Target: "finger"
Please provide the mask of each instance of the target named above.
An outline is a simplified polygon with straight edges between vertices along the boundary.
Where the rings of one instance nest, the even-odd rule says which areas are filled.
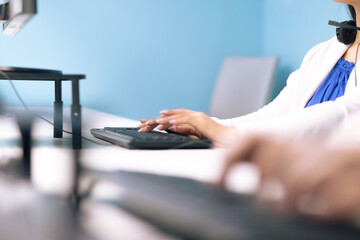
[[[349,167],[349,169],[342,171],[335,177],[327,181],[329,183],[324,187],[322,198],[325,199],[327,213],[326,211],[325,214],[326,217],[332,219],[349,219],[357,216],[354,214],[358,214],[360,209],[360,189],[358,185],[360,181],[360,172],[358,166],[357,168]]]
[[[227,178],[233,166],[238,163],[244,160],[251,160],[251,154],[257,146],[261,140],[256,137],[249,137],[242,141],[241,143],[238,147],[227,155],[223,168],[220,174],[220,177],[218,183],[219,187],[225,188]]]
[[[145,123],[148,121],[145,122],[140,124],[136,127],[139,129],[149,126]]]
[[[148,132],[152,131],[155,127],[156,126],[146,126],[141,128],[137,131],[140,132]]]
[[[293,207],[297,213],[327,220],[338,219],[350,219],[359,210],[360,198],[360,190],[357,183],[360,181],[360,171],[351,167],[343,171],[329,177],[326,181],[312,189],[311,192],[297,196],[296,197],[296,201],[293,202]]]
[[[306,193],[311,191],[318,186],[326,182],[329,177],[333,176],[347,168],[348,164],[354,159],[352,154],[349,155],[342,151],[338,152],[330,151],[320,151],[317,148],[317,152],[312,151],[305,155],[289,167],[286,174],[284,174],[284,181],[289,192],[289,197],[294,196],[298,196]]]
[[[150,126],[157,126],[158,125],[157,120],[159,118],[155,118],[155,119],[150,120],[144,123],[147,125]]]
[[[345,154],[343,154],[338,158],[337,154],[332,152],[324,151],[318,143],[317,148],[307,148],[305,152],[300,153],[298,158],[294,158],[292,162],[282,172],[278,174],[284,184],[287,193],[283,203],[290,209],[295,207],[294,206],[300,197],[306,200],[303,201],[309,201],[308,196],[309,193],[326,183],[331,176],[336,175],[336,172],[341,171],[343,167],[339,163],[345,162]]]
[[[164,115],[168,116],[178,114],[188,114],[193,112],[195,112],[190,110],[184,109],[176,109],[172,110],[163,110],[159,112],[163,115]]]
[[[174,125],[189,124],[195,127],[198,125],[196,121],[194,121],[192,117],[189,115],[182,115],[178,114],[176,115],[175,115],[166,119],[170,124]]]
[[[194,128],[191,126],[187,124],[182,124],[184,125],[171,125],[169,128],[169,130],[177,133],[182,135],[191,136],[196,136],[198,139],[202,137],[199,131],[198,131]]]
[[[156,126],[158,125],[157,120],[160,119],[164,118],[164,116],[162,115],[159,116],[153,119],[146,121],[145,124],[149,126]]]
[[[145,123],[150,120],[142,119],[141,119],[139,120],[141,124],[138,125],[137,128],[140,129],[146,126],[147,125]]]
[[[288,141],[280,140],[274,146],[269,145],[271,148],[263,152],[263,156],[258,156],[256,157],[259,164],[257,164],[261,174],[261,179],[278,179],[285,184],[285,187],[291,189],[289,186],[289,180],[295,176],[297,180],[304,180],[306,177],[306,171],[300,170],[301,168],[308,169],[307,164],[313,162],[313,152],[311,147],[307,144],[301,144],[301,142]],[[298,166],[303,165],[305,166]]]
[[[194,140],[200,140],[201,138],[195,135],[187,135],[188,137]]]
[[[157,128],[157,130],[166,130],[172,125],[168,124],[159,124]]]
[[[180,115],[176,114],[177,115],[166,116],[156,119],[156,123],[159,124],[166,124],[170,125],[171,124],[170,121],[172,121],[180,117]]]
[[[257,148],[255,152],[254,150],[253,156],[251,160],[255,163],[260,173],[262,178],[272,177],[268,175],[277,175],[275,174],[270,174],[275,170],[277,171],[279,167],[282,167],[281,161],[284,157],[286,148],[286,143],[265,138],[258,142]]]
[[[283,190],[284,188],[284,193],[282,199],[278,202],[279,208],[285,211],[292,211],[296,205],[298,197],[302,195],[306,197],[304,198],[306,199],[308,192],[304,191],[305,190],[302,186],[304,179],[310,177],[311,171],[311,167],[303,165],[305,155],[301,155],[301,157],[288,158],[284,158],[278,166],[274,166],[279,169],[274,170],[272,175],[277,177],[282,184]],[[305,162],[311,158],[305,158]]]

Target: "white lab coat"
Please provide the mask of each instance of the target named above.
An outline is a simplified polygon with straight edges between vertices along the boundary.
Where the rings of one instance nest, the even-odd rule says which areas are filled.
[[[350,45],[341,44],[335,37],[327,41],[317,45],[308,52],[303,60],[301,67],[290,75],[287,81],[287,85],[276,98],[270,103],[256,112],[243,116],[231,119],[221,120],[216,119],[222,124],[237,127],[241,136],[244,136],[249,133],[263,133],[291,135],[293,137],[301,137],[314,135],[319,136],[324,136],[337,128],[337,126],[346,124],[349,118],[357,112],[360,112],[360,66],[357,66],[357,77],[359,87],[355,88],[355,74],[353,69],[348,81],[344,96],[340,97],[335,101],[326,102],[312,106],[308,108],[304,108],[307,103],[338,61],[344,54]]]

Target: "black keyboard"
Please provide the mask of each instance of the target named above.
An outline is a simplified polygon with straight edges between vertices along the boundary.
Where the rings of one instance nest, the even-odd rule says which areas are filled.
[[[134,172],[116,171],[118,172],[95,172],[99,179],[105,179],[119,185],[122,193],[120,198],[109,202],[117,205],[134,214],[152,223],[156,226],[183,239],[218,240],[240,239],[245,240],[259,240],[268,239],[287,240],[291,239],[306,240],[356,240],[360,239],[360,229],[339,223],[325,224],[300,218],[279,215],[256,203],[252,196],[234,193],[219,189],[207,184],[190,179]]]
[[[96,137],[114,144],[124,147],[134,149],[205,149],[211,147],[211,142],[207,140],[194,140],[189,137],[180,135],[179,134],[159,132],[160,131],[153,131],[146,133],[138,132],[137,128],[110,127],[109,127],[103,128],[95,128],[90,130],[91,134]]]

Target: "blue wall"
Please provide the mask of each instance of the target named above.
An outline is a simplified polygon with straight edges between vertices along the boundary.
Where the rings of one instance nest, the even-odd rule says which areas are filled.
[[[136,119],[156,117],[160,110],[168,108],[187,108],[207,112],[214,85],[223,60],[227,56],[239,56],[278,55],[281,60],[274,96],[280,91],[288,74],[298,67],[305,53],[315,44],[334,36],[334,28],[327,26],[328,19],[341,20],[348,18],[344,7],[329,0],[279,0],[275,1],[261,0],[107,0],[99,1],[77,0],[67,4],[62,0],[38,0],[39,13],[16,37],[12,38],[0,35],[0,65],[18,66],[59,69],[67,73],[86,73],[87,79],[81,83],[81,101],[84,106]],[[52,105],[54,92],[51,83],[15,82],[25,101],[30,105]],[[0,97],[9,105],[20,105],[7,82],[0,82]],[[71,97],[70,84],[65,84],[64,95],[65,104],[69,106]]]
[[[0,65],[9,65],[60,69],[67,73],[87,73],[87,80],[81,83],[81,99],[84,106],[133,118],[148,118],[157,116],[161,109],[185,107],[207,112],[213,88],[223,59],[229,55],[260,55],[262,51],[262,1],[246,0],[111,0],[96,1],[79,0],[66,4],[61,0],[38,0],[39,14],[14,38],[0,36],[1,46]],[[26,102],[32,105],[51,105],[53,101],[53,90],[51,84],[37,83],[16,83]],[[0,83],[1,94],[8,104],[17,104],[17,100],[7,83]],[[70,99],[69,90],[64,89],[64,99]],[[257,31],[252,31],[249,22],[258,27]]]
[[[312,47],[319,43],[327,40],[335,35],[335,27],[327,25],[328,20],[344,21],[350,19],[346,5],[334,2],[330,0],[278,0],[274,1],[264,1],[264,22],[263,26],[264,32],[264,55],[276,55],[280,57],[279,70],[277,76],[273,97],[275,97],[285,85],[288,75],[299,67],[304,56]]]

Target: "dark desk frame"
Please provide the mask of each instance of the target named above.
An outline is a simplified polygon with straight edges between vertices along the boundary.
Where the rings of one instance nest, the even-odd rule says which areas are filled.
[[[82,149],[81,116],[81,109],[79,91],[79,80],[86,78],[86,75],[73,75],[63,74],[59,72],[53,72],[55,73],[47,72],[43,73],[37,72],[9,72],[5,72],[8,78],[4,75],[0,74],[0,80],[9,80],[36,81],[54,81],[55,85],[54,117],[54,127],[53,134],[54,138],[63,138],[63,112],[62,89],[62,81],[72,81],[72,100],[71,111],[72,133],[72,143],[73,149]]]

